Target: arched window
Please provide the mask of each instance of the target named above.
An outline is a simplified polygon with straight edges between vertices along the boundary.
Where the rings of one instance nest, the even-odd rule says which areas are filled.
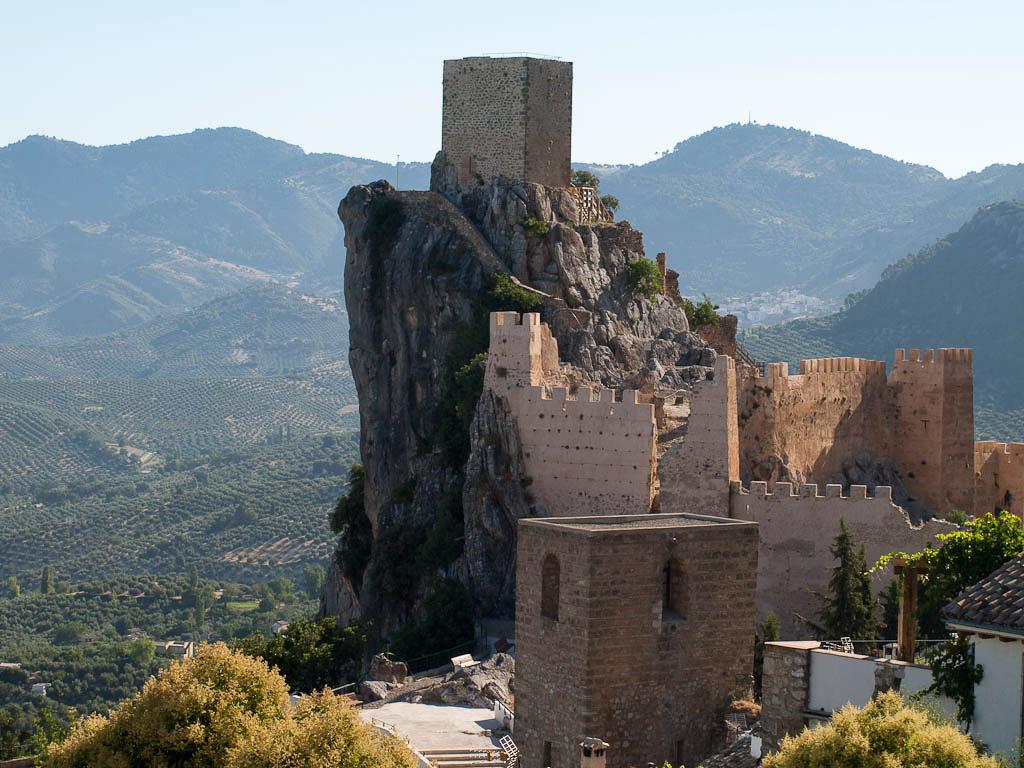
[[[559,615],[560,569],[558,558],[553,554],[548,554],[544,559],[542,567],[541,606],[541,616],[558,621]]]
[[[685,570],[681,561],[677,559],[671,559],[666,562],[662,574],[662,606],[663,620],[678,620],[685,619],[686,615],[687,589]]]

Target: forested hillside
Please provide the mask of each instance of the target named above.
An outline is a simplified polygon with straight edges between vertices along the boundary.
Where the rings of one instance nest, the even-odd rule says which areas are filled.
[[[970,347],[974,349],[975,395],[979,437],[1024,440],[1024,412],[1019,383],[1024,374],[1024,362],[1018,353],[1024,346],[1024,306],[1020,299],[1020,288],[1024,283],[1024,202],[1006,202],[983,207],[963,227],[888,268],[876,286],[851,302],[845,310],[829,317],[747,330],[742,337],[743,344],[760,360],[797,360],[801,358],[832,355],[854,355],[891,361],[894,348]]]

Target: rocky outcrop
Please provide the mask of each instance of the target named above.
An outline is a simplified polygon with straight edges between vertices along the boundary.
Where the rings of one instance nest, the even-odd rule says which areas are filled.
[[[350,583],[335,564],[330,573],[321,611],[347,619],[368,618],[384,636],[418,613],[426,582],[438,575],[456,578],[468,587],[478,615],[510,616],[513,609],[516,521],[532,512],[516,424],[502,398],[480,393],[480,373],[472,356],[486,350],[486,312],[511,308],[492,292],[496,274],[509,275],[539,306],[558,341],[563,370],[570,381],[672,394],[704,377],[716,353],[689,330],[682,306],[666,296],[644,297],[632,285],[629,266],[643,256],[642,235],[625,222],[581,223],[575,200],[564,190],[500,179],[468,190],[458,190],[442,154],[433,164],[433,192],[398,192],[385,182],[352,188],[339,207],[346,243],[345,294],[350,326],[350,364],[360,403],[360,450],[366,478],[365,505],[375,536],[372,558],[360,584]]]
[[[511,705],[512,699],[515,664],[512,656],[502,653],[498,653],[479,664],[466,668],[461,667],[457,668],[438,683],[425,689],[418,689],[407,694],[399,694],[397,700],[478,707],[490,709],[495,701]]]

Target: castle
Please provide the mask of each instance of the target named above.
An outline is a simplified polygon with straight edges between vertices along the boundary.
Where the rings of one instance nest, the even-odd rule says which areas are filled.
[[[639,232],[606,224],[603,215],[584,215],[579,191],[569,193],[572,65],[520,57],[445,61],[442,153],[432,169],[432,188],[448,197],[438,209],[448,218],[472,208],[487,239],[480,247],[495,264],[499,242],[514,273],[538,275],[527,288],[547,297],[540,313],[492,312],[483,390],[512,417],[507,452],[481,450],[480,465],[497,455],[518,469],[501,478],[502,491],[525,491],[526,503],[515,507],[492,503],[477,540],[500,531],[500,513],[515,508],[516,546],[516,739],[526,768],[567,768],[578,763],[577,746],[587,736],[608,741],[610,768],[656,761],[699,763],[715,746],[729,701],[749,689],[755,622],[773,611],[781,621],[783,637],[804,635],[834,562],[829,549],[843,519],[871,560],[894,550],[918,551],[950,529],[953,512],[981,513],[1005,504],[1021,515],[1024,490],[1024,446],[974,441],[972,357],[969,349],[897,350],[893,364],[856,358],[805,360],[793,375],[786,364],[753,365],[736,343],[733,323],[706,334],[699,362],[670,362],[695,376],[667,393],[648,381],[612,390],[569,365],[573,329],[595,327],[608,305],[544,294],[557,280],[564,250],[610,285],[643,250]],[[661,332],[689,331],[662,257],[663,296],[618,310],[643,315],[657,304],[677,326],[647,322],[646,337],[668,342]],[[528,214],[552,219],[550,238],[527,237],[523,225]],[[602,332],[606,341],[623,326],[609,322]],[[480,547],[472,563],[485,563],[492,551]],[[556,188],[541,196],[530,185]],[[409,376],[394,377],[397,392]]]

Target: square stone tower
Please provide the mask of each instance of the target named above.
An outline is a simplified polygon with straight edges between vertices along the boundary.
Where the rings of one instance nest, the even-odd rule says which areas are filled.
[[[442,150],[457,170],[459,185],[464,186],[489,181],[495,175],[556,187],[565,187],[569,185],[572,99],[572,62],[525,57],[472,57],[444,62],[443,85]]]
[[[609,742],[607,768],[664,763],[696,765],[716,749],[730,700],[749,691],[752,670],[758,540],[757,524],[693,514],[650,514],[642,515],[536,519],[521,519],[518,527],[516,622],[516,741],[522,751],[522,768],[576,768],[581,740],[591,736]]]

